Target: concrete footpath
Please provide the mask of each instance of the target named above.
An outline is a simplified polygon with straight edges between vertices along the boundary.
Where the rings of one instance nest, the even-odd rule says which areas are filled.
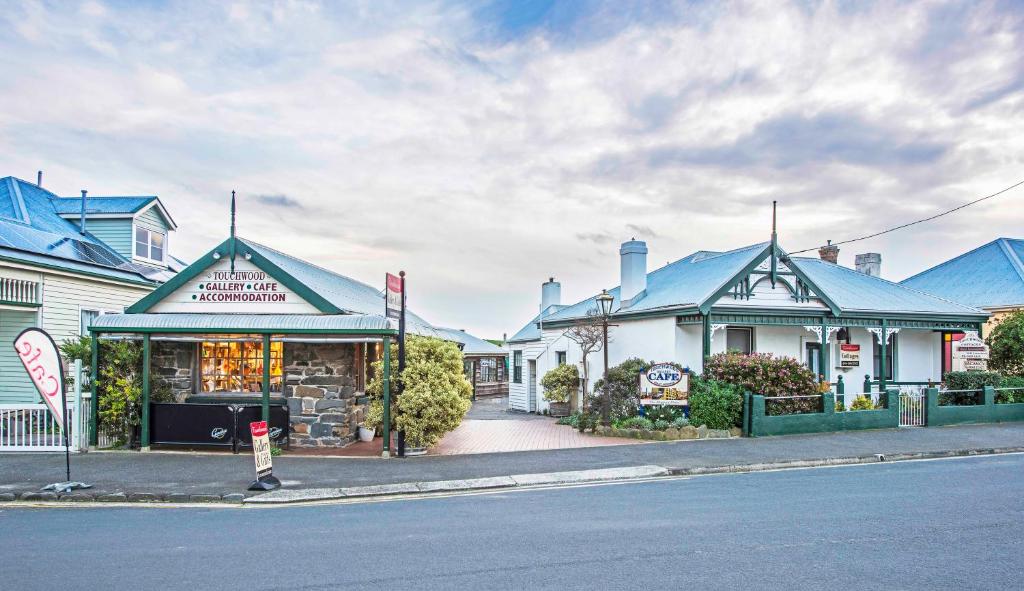
[[[43,485],[64,479],[63,454],[0,454],[0,501],[161,501],[184,502],[292,502],[333,498],[538,485],[565,482],[588,482],[676,474],[694,474],[873,461],[924,457],[1024,451],[1024,423],[852,432],[749,439],[699,440],[561,450],[394,459],[280,456],[274,459],[274,473],[283,480],[284,488],[259,499],[245,489],[254,476],[253,458],[247,454],[102,452],[72,456],[72,479],[92,483],[94,488],[59,497],[39,491]]]

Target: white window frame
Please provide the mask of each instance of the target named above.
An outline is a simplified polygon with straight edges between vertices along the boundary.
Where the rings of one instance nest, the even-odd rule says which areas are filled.
[[[749,336],[749,346],[750,350],[748,354],[756,353],[755,333],[753,327],[741,326],[728,326],[726,329],[725,342],[726,352],[730,351],[728,344],[728,331],[746,331]]]
[[[83,312],[96,312],[97,317],[108,314],[115,314],[120,312],[110,310],[79,305],[78,308],[79,331],[78,332],[79,336],[89,336],[85,326],[83,326],[82,317]]]
[[[165,265],[168,254],[168,233],[155,230],[137,224],[133,224],[132,241],[132,248],[133,258],[161,265]],[[150,256],[153,248],[153,237],[154,233],[163,237],[162,254],[162,259],[155,259]],[[146,247],[146,254],[142,255],[138,254],[138,235],[139,231],[145,231],[147,236]]]

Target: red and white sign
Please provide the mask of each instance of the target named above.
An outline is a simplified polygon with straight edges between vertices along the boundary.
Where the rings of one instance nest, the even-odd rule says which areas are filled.
[[[21,332],[15,340],[14,345],[19,358],[44,401],[62,429],[64,428],[64,386],[62,361],[57,347],[50,335],[40,328],[28,328]]]
[[[250,423],[257,477],[259,479],[263,478],[272,474],[272,460],[270,444],[268,433],[267,421],[257,421]]]
[[[840,345],[840,363],[839,367],[844,368],[855,368],[860,366],[860,345],[844,343]]]
[[[388,273],[386,275],[386,317],[399,318],[401,314],[402,302],[402,281],[401,277]]]

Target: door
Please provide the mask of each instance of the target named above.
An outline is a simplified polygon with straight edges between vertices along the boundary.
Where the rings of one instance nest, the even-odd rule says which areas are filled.
[[[806,365],[816,377],[824,373],[820,365],[820,358],[821,344],[816,342],[806,342],[805,353]]]
[[[528,360],[528,370],[527,374],[528,384],[527,390],[528,394],[528,408],[530,412],[537,412],[537,364],[536,360]]]

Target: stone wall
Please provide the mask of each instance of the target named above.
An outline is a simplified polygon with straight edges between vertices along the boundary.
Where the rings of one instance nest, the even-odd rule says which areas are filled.
[[[358,427],[364,416],[366,407],[364,394],[356,390],[358,366],[355,343],[289,343],[284,346],[285,393],[290,412],[292,445],[311,447],[327,447],[347,445],[356,439]]]
[[[184,402],[185,398],[193,393],[196,356],[196,343],[184,342],[160,341],[153,340],[151,344],[151,371],[154,377],[161,379],[170,386],[176,402]]]

